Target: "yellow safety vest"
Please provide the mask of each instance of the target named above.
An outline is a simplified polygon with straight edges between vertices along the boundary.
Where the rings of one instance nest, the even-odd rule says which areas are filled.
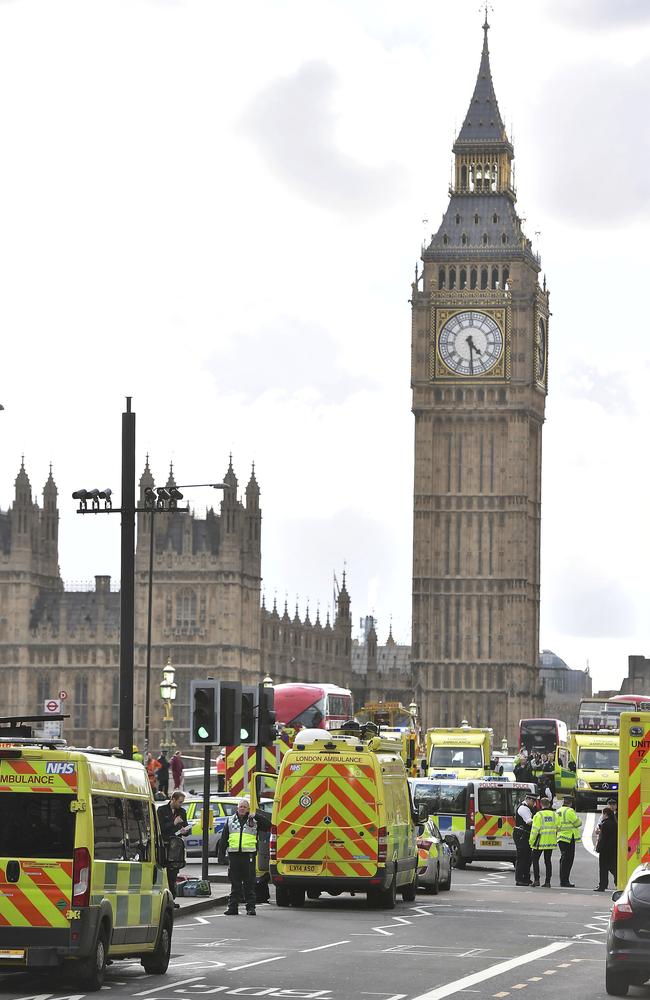
[[[229,833],[228,840],[228,851],[230,854],[235,853],[256,853],[257,847],[257,823],[253,815],[249,813],[245,821],[242,824],[237,814],[232,816],[227,820]]]
[[[550,809],[544,809],[534,815],[532,822],[530,838],[530,846],[534,849],[545,850],[557,847],[557,818],[555,812]]]
[[[557,811],[557,840],[564,842],[580,839],[582,824],[580,819],[573,808],[569,806],[562,806]]]

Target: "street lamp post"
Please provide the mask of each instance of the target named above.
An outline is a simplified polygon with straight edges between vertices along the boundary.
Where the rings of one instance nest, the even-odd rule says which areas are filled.
[[[161,749],[171,756],[175,746],[175,742],[173,738],[172,727],[174,721],[173,716],[173,704],[177,695],[177,686],[175,682],[175,669],[172,665],[169,657],[167,663],[163,670],[162,677],[160,684],[160,693],[164,708],[163,721],[163,739],[161,742]]]

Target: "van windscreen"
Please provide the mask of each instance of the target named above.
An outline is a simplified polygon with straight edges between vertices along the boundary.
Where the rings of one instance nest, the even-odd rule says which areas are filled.
[[[467,785],[455,785],[444,783],[422,782],[413,785],[413,797],[416,808],[420,802],[426,803],[429,815],[443,814],[448,815],[465,815],[466,809]]]
[[[3,792],[0,796],[0,858],[40,858],[66,859],[73,858],[75,822],[75,814],[70,811],[71,795],[33,792]]]
[[[480,747],[471,747],[434,746],[431,753],[430,764],[431,768],[442,767],[474,768],[478,769],[484,766],[481,749]]]

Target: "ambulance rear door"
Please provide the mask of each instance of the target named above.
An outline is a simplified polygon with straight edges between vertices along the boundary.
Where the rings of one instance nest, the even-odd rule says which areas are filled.
[[[475,846],[477,850],[484,851],[497,850],[502,851],[515,850],[513,835],[514,823],[514,814],[512,810],[512,797],[509,783],[480,784],[477,789],[477,801],[475,819]]]
[[[78,763],[72,761],[40,759],[25,755],[22,750],[2,749],[0,753],[0,943],[3,928],[31,927],[69,930],[69,919],[66,915],[71,908],[76,817],[70,806],[76,800]]]

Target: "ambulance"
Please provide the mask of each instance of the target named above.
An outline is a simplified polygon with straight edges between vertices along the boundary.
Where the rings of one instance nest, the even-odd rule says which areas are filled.
[[[619,782],[619,733],[602,732],[579,732],[570,734],[570,752],[576,764],[575,781],[576,810],[596,810],[597,805],[611,797],[616,798],[618,794]]]
[[[413,812],[405,764],[392,741],[383,742],[370,722],[355,733],[327,734],[320,730],[303,730],[298,734],[293,748],[284,756],[275,790],[270,843],[270,869],[278,906],[304,906],[306,896],[316,900],[323,891],[335,896],[344,892],[367,894],[368,905],[393,909],[398,892],[406,902],[416,897],[418,817]]]
[[[464,724],[455,728],[434,728],[426,730],[426,751],[427,773],[429,777],[441,776],[452,779],[475,778],[482,777],[490,773],[493,730],[485,728],[473,728]]]
[[[516,811],[526,795],[534,791],[533,784],[486,778],[473,780],[434,778],[411,778],[409,782],[415,807],[418,811],[423,810],[433,817],[450,849],[454,866],[461,869],[474,860],[493,860],[516,861],[516,849],[513,835]]]
[[[21,968],[29,970],[64,970],[74,975],[84,992],[101,989],[107,960],[138,958],[148,974],[163,974],[168,970],[175,908],[167,882],[164,851],[147,774],[142,764],[107,754],[65,749],[62,740],[42,745],[23,739],[0,745],[0,968]]]
[[[635,868],[650,861],[650,712],[623,712],[620,717],[620,758],[618,806],[617,815],[618,831],[617,888],[623,889]]]

